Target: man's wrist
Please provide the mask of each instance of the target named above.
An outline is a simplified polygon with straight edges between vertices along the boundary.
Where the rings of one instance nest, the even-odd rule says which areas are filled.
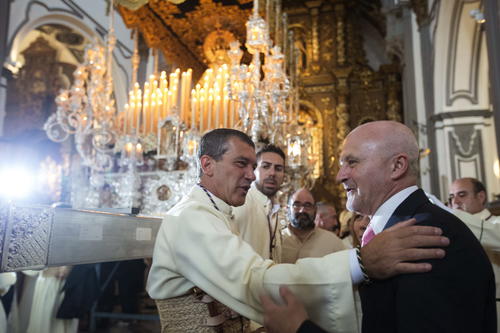
[[[349,251],[349,259],[350,271],[351,279],[353,284],[356,285],[364,281],[364,277],[360,267],[355,248],[347,250]]]
[[[361,272],[365,283],[371,283],[371,280],[363,263],[362,258],[361,252],[361,248],[362,247],[358,246],[356,248],[356,255]]]

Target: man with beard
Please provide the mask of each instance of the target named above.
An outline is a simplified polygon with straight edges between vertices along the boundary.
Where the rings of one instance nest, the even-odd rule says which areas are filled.
[[[284,218],[281,213],[280,205],[276,199],[276,194],[283,182],[285,173],[285,155],[281,148],[271,144],[268,144],[258,151],[256,155],[257,161],[257,167],[255,171],[256,180],[253,182],[245,200],[245,204],[239,207],[235,207],[233,211],[236,223],[243,239],[250,244],[257,253],[266,259],[271,259],[276,262],[280,262],[281,252],[281,236],[280,231],[282,223],[284,224]]]
[[[321,228],[316,228],[314,223],[316,212],[316,207],[314,199],[310,191],[302,187],[290,196],[288,211],[289,222],[288,227],[282,231],[283,244],[282,245],[282,263],[295,263],[299,258],[314,257],[321,257],[327,254],[343,250],[346,248],[342,241],[336,235]]]

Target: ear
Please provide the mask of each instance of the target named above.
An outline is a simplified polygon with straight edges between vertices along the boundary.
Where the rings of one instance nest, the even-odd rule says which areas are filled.
[[[486,195],[485,191],[479,191],[481,192],[477,193],[477,196],[480,200],[483,205],[486,205]]]
[[[215,160],[211,157],[208,155],[202,155],[200,159],[200,166],[203,174],[209,176],[207,177],[212,177],[214,173],[215,164]]]
[[[409,164],[408,157],[406,154],[402,153],[397,155],[392,159],[392,162],[391,179],[396,180],[401,178],[406,175],[409,168]]]

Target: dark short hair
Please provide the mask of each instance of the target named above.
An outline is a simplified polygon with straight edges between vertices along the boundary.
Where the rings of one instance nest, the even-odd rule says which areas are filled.
[[[486,193],[486,189],[483,183],[480,181],[474,178],[468,178],[471,183],[472,183],[473,187],[473,189],[476,194],[482,192],[482,191]]]
[[[286,159],[286,158],[285,154],[281,148],[275,145],[271,144],[267,144],[264,146],[257,152],[256,157],[257,161],[259,161],[262,154],[265,153],[270,153],[268,152],[274,153],[278,155],[282,158],[285,163]]]
[[[204,155],[208,155],[217,161],[221,160],[223,155],[227,152],[228,148],[228,142],[230,138],[235,137],[254,148],[255,148],[255,144],[248,135],[240,131],[234,129],[224,128],[219,128],[206,133],[201,139],[198,154],[198,158],[200,158]]]

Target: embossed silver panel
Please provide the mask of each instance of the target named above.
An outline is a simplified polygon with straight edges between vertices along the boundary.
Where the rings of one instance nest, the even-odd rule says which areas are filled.
[[[1,256],[0,271],[16,271],[28,269],[39,269],[50,266],[73,265],[77,264],[134,259],[151,257],[157,233],[162,219],[130,216],[122,214],[117,214],[92,211],[34,206],[17,206],[0,203],[0,246]]]

